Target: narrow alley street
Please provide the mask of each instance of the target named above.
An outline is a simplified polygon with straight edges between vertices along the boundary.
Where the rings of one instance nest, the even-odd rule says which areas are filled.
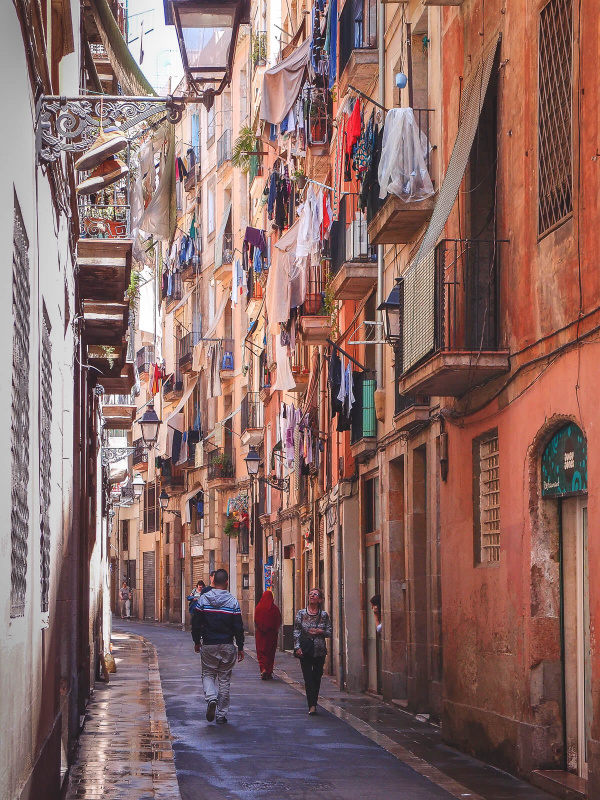
[[[549,795],[441,744],[439,730],[369,696],[341,693],[330,679],[324,677],[320,712],[315,719],[307,716],[298,664],[290,654],[278,654],[275,681],[260,682],[250,637],[245,660],[234,669],[229,725],[220,727],[206,722],[198,656],[194,654],[189,633],[174,626],[115,621],[114,647],[118,670],[107,687],[99,684],[89,712],[78,759],[72,770],[68,800],[146,800],[150,798],[178,800],[172,780],[170,746],[161,723],[161,704],[152,661],[156,653],[182,800],[254,800],[268,796],[277,800],[316,797],[326,800],[360,800],[377,797],[405,800],[444,800],[452,797],[476,800],[548,800]],[[143,661],[149,664],[150,686],[146,688]]]

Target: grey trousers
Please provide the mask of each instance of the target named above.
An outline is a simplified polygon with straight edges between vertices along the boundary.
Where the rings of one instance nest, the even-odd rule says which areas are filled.
[[[230,683],[232,671],[237,659],[237,647],[233,644],[202,645],[201,655],[202,675],[203,687],[206,701],[217,700],[216,718],[225,718],[229,709],[230,693]]]

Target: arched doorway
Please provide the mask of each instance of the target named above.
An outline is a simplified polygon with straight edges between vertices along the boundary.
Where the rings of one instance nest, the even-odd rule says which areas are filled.
[[[560,587],[560,608],[564,717],[564,740],[565,768],[587,780],[588,766],[587,746],[591,735],[592,709],[590,641],[587,493],[587,444],[584,434],[576,424],[569,422],[555,432],[543,451],[541,459],[541,491],[542,501],[558,500]]]

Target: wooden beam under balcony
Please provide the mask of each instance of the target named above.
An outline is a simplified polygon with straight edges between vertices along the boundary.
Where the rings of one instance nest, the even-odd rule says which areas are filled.
[[[336,300],[361,300],[377,284],[377,262],[361,260],[345,261],[332,278],[331,287]]]
[[[79,240],[77,244],[78,284],[81,299],[99,302],[122,302],[130,282],[132,257],[132,241],[125,239],[105,239],[85,238]]]
[[[380,209],[372,220],[368,227],[369,240],[372,245],[389,244],[406,244],[415,241],[420,231],[430,220],[435,204],[435,197],[431,197],[418,201],[406,202],[393,195],[389,195]]]
[[[102,413],[106,421],[106,428],[113,430],[130,430],[134,421],[137,409],[135,405],[103,405]]]
[[[402,375],[399,382],[399,390],[402,395],[418,395],[458,397],[475,387],[508,372],[510,367],[508,351],[462,351],[442,350],[434,354],[419,365]]]
[[[331,166],[329,151],[329,144],[324,144],[318,145],[308,145],[306,149],[306,158],[305,167],[307,176],[319,182],[326,182]]]
[[[90,301],[84,301],[84,340],[86,344],[103,345],[120,347],[123,341],[128,328],[129,318],[129,306],[128,302],[108,303],[101,303]]]
[[[343,97],[347,93],[349,83],[361,92],[367,93],[370,87],[378,73],[378,51],[376,47],[366,48],[354,48],[339,80],[339,98]]]
[[[302,343],[308,345],[323,345],[327,344],[327,340],[331,335],[331,320],[329,316],[302,316],[299,321]]]
[[[101,384],[107,394],[128,394],[131,390],[135,382],[134,368],[132,362],[126,362],[118,375],[104,376],[97,375],[97,383]]]

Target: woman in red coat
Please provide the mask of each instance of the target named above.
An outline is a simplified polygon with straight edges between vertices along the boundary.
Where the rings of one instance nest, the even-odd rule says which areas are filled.
[[[282,620],[279,608],[275,605],[272,592],[266,589],[256,607],[254,616],[256,627],[256,651],[262,679],[267,680],[272,679],[272,675],[279,630]]]

